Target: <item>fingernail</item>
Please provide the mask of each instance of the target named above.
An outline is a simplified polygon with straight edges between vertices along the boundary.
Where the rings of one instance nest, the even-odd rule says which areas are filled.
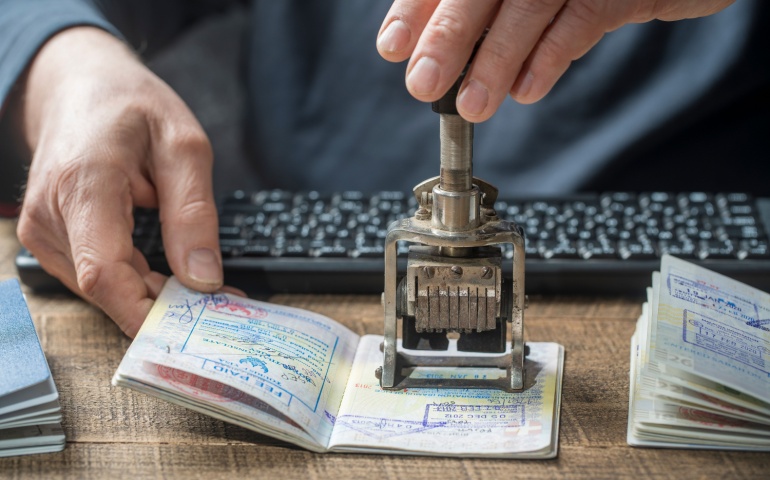
[[[484,113],[489,101],[489,93],[487,88],[480,82],[472,78],[460,94],[458,100],[458,106],[463,112],[473,116],[478,116]]]
[[[221,267],[218,258],[212,250],[204,248],[200,248],[190,252],[187,262],[188,274],[192,279],[203,283],[212,284],[220,284],[222,281]]]
[[[519,85],[515,92],[514,97],[524,99],[528,96],[532,87],[534,80],[534,76],[531,71],[526,73],[522,81]]]
[[[435,91],[439,80],[440,72],[438,63],[432,57],[422,57],[416,63],[409,74],[406,81],[408,87],[411,92],[415,94],[429,94]]]
[[[383,52],[390,53],[397,53],[404,49],[408,46],[411,35],[411,33],[407,25],[402,20],[395,20],[387,26],[378,39],[377,42],[378,49]]]

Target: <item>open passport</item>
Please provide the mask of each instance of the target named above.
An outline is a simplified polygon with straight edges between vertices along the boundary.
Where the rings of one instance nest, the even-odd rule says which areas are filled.
[[[186,289],[173,276],[166,284],[113,378],[113,385],[124,386],[316,452],[325,451],[512,458],[553,458],[557,451],[563,357],[563,347],[553,343],[529,343],[530,352],[526,360],[526,389],[519,393],[477,389],[415,389],[391,391],[381,390],[374,370],[382,364],[381,336],[367,335],[361,337],[331,319],[311,312],[252,300],[225,293],[205,294]],[[433,376],[468,375],[467,371],[420,367],[408,374]],[[471,375],[500,375],[500,370],[477,369]]]
[[[627,440],[633,446],[770,451],[770,295],[716,273],[670,256],[663,256],[660,273],[655,273],[632,338],[629,413]]]

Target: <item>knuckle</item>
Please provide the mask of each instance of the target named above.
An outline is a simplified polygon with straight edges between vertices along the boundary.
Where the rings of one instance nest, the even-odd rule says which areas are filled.
[[[99,286],[103,268],[95,262],[89,254],[85,253],[81,253],[75,261],[76,279],[79,290],[88,298],[98,302]]]
[[[31,251],[41,243],[42,239],[40,235],[41,227],[39,226],[43,225],[47,216],[43,212],[45,211],[38,204],[25,202],[18,220],[16,229],[17,237],[21,244]]]
[[[201,199],[197,199],[185,204],[179,211],[179,218],[186,223],[195,223],[213,220],[217,219],[217,213],[215,207],[209,202]]]
[[[669,2],[658,0],[643,0],[638,3],[636,10],[630,13],[630,19],[634,22],[644,22],[656,19],[665,19],[672,11],[677,6],[676,2]]]
[[[194,160],[208,165],[213,164],[213,151],[209,140],[206,134],[197,126],[183,126],[174,128],[169,140],[169,149],[177,155],[188,160]]]
[[[570,14],[579,24],[584,26],[588,25],[592,26],[603,21],[607,14],[608,13],[607,2],[600,0],[575,0],[567,4],[567,8],[570,10]]]
[[[537,63],[533,63],[532,68],[534,69],[551,70],[557,67],[566,61],[571,61],[568,51],[569,39],[561,35],[554,33],[543,39],[538,47],[537,54]],[[533,72],[537,75],[543,72]]]
[[[27,222],[23,222],[21,218],[20,219],[17,228],[17,237],[21,245],[34,254],[38,254],[43,251],[47,243],[46,239],[38,234],[38,228],[32,226]]]
[[[479,53],[479,60],[483,60],[483,65],[479,63],[479,67],[483,67],[486,71],[491,72],[494,78],[499,76],[500,72],[506,72],[511,70],[517,52],[498,38],[493,39],[488,39],[484,41],[483,50],[483,55]],[[474,66],[474,74],[476,71],[477,66]]]
[[[203,199],[191,198],[183,204],[175,214],[175,221],[181,224],[190,225],[205,223],[217,220],[217,215],[215,207],[210,202]]]
[[[57,171],[57,176],[51,181],[50,194],[58,209],[58,213],[68,219],[74,218],[93,209],[95,202],[102,201],[105,195],[117,196],[130,205],[131,178],[133,166],[124,164],[121,155],[106,153],[102,155],[95,155],[89,154],[80,156],[63,163]]]
[[[80,183],[81,175],[90,168],[85,161],[70,161],[63,164],[56,177],[52,186],[56,195],[61,197],[66,200],[72,197],[81,190],[78,186]]]
[[[471,34],[470,28],[467,22],[463,21],[463,16],[451,9],[447,9],[448,11],[441,13],[437,12],[425,33],[427,41],[434,44],[455,45],[465,43]]]
[[[84,209],[88,209],[91,203],[94,192],[93,178],[99,178],[98,174],[89,181],[86,177],[101,169],[105,168],[105,165],[89,165],[89,160],[83,159],[83,161],[71,161],[62,166],[58,176],[53,183],[53,197],[56,203],[57,213],[66,219],[78,218],[85,213]],[[124,190],[123,185],[111,184],[110,191],[117,192]],[[115,180],[114,176],[101,178],[110,178],[111,182]],[[125,182],[129,181],[124,177]]]
[[[542,12],[549,12],[558,11],[564,4],[566,0],[539,0],[534,2],[530,1],[509,3],[510,7],[517,13],[517,18],[528,20],[542,16]]]
[[[22,204],[16,227],[17,240],[33,254],[39,255],[56,250],[53,245],[66,239],[66,232],[63,232],[61,220],[47,199],[47,192],[36,188],[32,189],[27,188]]]

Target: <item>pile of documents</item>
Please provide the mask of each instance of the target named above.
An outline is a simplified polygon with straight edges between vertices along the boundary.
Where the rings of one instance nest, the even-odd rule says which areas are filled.
[[[632,340],[628,432],[627,442],[632,446],[770,451],[770,310],[770,295],[708,270],[670,256],[663,256],[660,273],[655,273]]]
[[[0,282],[0,457],[24,454],[60,451],[65,447],[64,433],[60,425],[61,417],[57,391],[17,279]]]

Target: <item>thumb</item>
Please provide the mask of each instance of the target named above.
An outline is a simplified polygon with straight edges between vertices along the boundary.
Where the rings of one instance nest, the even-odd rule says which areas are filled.
[[[154,144],[155,150],[153,157],[155,182],[157,190],[164,248],[169,265],[172,271],[185,286],[202,291],[214,291],[223,286],[222,264],[218,238],[218,225],[217,212],[213,194],[212,179],[213,156],[210,144],[203,130],[189,112],[188,126],[174,125],[173,135],[169,135]]]

